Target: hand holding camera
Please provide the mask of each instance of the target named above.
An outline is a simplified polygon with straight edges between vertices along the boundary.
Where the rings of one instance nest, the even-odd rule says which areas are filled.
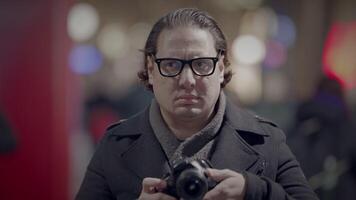
[[[195,160],[191,161],[183,160],[174,165],[172,171],[163,178],[167,181],[167,188],[163,192],[177,198],[181,198],[185,200],[198,200],[202,199],[208,191],[215,187],[217,183],[212,179],[205,173],[207,169],[211,167],[210,163],[206,160]]]
[[[243,199],[245,192],[245,178],[240,173],[227,169],[221,170],[209,168],[212,166],[205,160],[200,160],[192,161],[184,160],[174,165],[171,172],[164,176],[163,180],[155,178],[145,178],[143,182],[143,188],[139,199],[164,199],[171,200],[176,199],[187,200],[216,199]]]

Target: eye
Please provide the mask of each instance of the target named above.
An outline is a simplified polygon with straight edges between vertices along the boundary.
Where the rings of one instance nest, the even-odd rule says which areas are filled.
[[[162,60],[160,64],[161,72],[165,74],[166,75],[172,75],[178,73],[180,71],[182,63],[180,61],[171,59],[165,59],[167,60]]]
[[[175,60],[164,60],[166,61],[162,61],[161,65],[166,68],[179,68],[180,66],[180,62],[179,62]]]
[[[199,60],[194,60],[192,64],[193,64],[194,70],[198,71],[199,72],[203,72],[210,71],[213,66],[213,62],[211,60],[207,59],[197,59]]]

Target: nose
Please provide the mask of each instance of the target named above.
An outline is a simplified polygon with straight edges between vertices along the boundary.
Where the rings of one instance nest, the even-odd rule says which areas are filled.
[[[194,74],[191,68],[186,63],[186,66],[184,66],[181,73],[179,74],[178,79],[179,79],[178,82],[179,86],[184,88],[186,89],[190,89],[194,87],[196,83],[196,78],[195,80]]]

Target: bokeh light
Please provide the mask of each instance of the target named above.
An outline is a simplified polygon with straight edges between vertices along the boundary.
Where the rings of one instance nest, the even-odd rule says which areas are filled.
[[[268,7],[263,7],[255,10],[247,11],[242,17],[241,21],[239,25],[239,34],[242,35],[247,35],[251,34],[261,39],[262,40],[264,40],[271,36],[271,32],[273,33],[277,32],[278,24],[276,13],[275,14],[274,10]]]
[[[241,103],[245,105],[252,105],[257,103],[260,101],[262,94],[262,75],[261,68],[257,66],[237,66],[239,67],[235,67],[235,74],[231,80],[231,83],[228,84],[228,88],[237,95],[240,102]]]
[[[70,10],[67,19],[67,28],[68,34],[72,40],[76,41],[77,42],[83,42],[89,40],[96,32],[98,28],[99,24],[99,16],[95,8],[91,5],[87,3],[78,3],[73,6]]]
[[[296,37],[296,29],[295,25],[293,21],[289,16],[285,15],[279,15],[277,16],[278,22],[278,28],[276,34],[274,35],[274,39],[278,41],[287,47],[291,47],[294,45]]]
[[[100,49],[106,58],[113,60],[126,55],[128,44],[127,39],[128,39],[124,30],[119,24],[108,24],[103,27],[99,33],[97,39],[98,48]]]
[[[274,68],[278,68],[284,64],[286,64],[285,63],[287,59],[287,51],[284,45],[277,41],[271,40],[267,42],[267,46],[266,55],[264,61],[263,60],[264,67],[273,69]]]
[[[266,38],[271,37],[269,36],[274,35],[277,33],[278,29],[278,24],[277,15],[274,10],[268,7],[263,7],[258,9],[257,8],[254,19],[250,26],[254,26],[257,31],[259,31],[255,34],[262,33],[265,35],[261,35],[261,37]]]
[[[73,48],[70,53],[69,60],[69,66],[73,72],[83,75],[91,74],[97,71],[102,65],[103,60],[102,56],[100,52],[95,46],[89,45],[78,45]]]
[[[323,55],[323,69],[325,73],[329,76],[336,78],[341,81],[342,84],[348,88],[356,87],[356,58],[355,54],[356,50],[356,22],[342,23],[334,23],[330,29],[325,44]]]
[[[263,42],[259,39],[256,37],[252,35],[243,35],[238,37],[237,37],[234,41],[232,45],[232,54],[237,62],[241,64],[250,65],[259,63],[260,61],[264,59],[265,55],[265,46]]]

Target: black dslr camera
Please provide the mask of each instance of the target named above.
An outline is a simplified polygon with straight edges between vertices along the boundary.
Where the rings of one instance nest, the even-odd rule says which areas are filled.
[[[195,160],[191,161],[183,160],[174,165],[172,171],[163,178],[167,181],[167,188],[163,192],[169,195],[177,198],[181,198],[185,200],[199,200],[203,198],[205,194],[211,189],[215,187],[216,182],[210,178],[205,174],[205,170],[211,167],[210,163],[206,160]]]

